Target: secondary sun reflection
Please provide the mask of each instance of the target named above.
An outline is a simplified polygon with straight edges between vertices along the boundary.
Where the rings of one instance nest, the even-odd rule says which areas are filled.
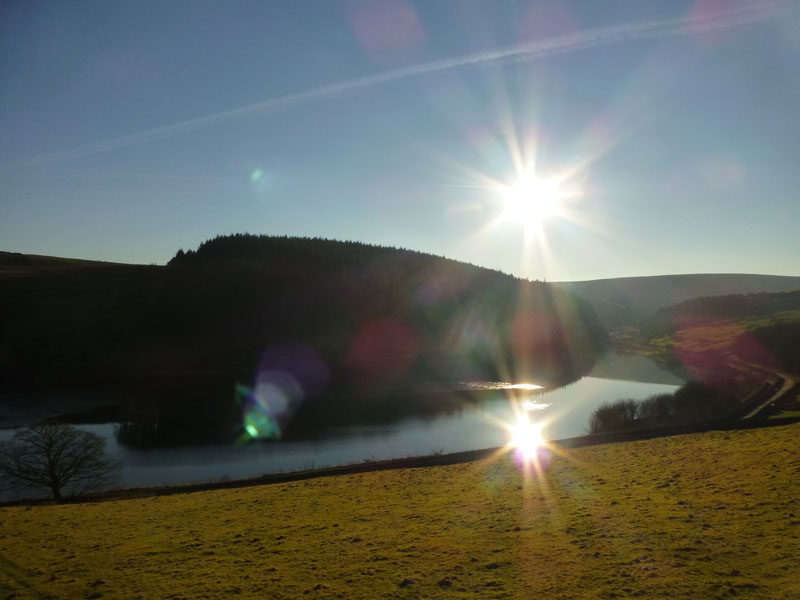
[[[539,450],[547,445],[543,435],[543,430],[547,421],[540,418],[532,420],[531,415],[535,412],[542,411],[550,406],[545,402],[538,402],[529,394],[516,395],[513,391],[534,391],[544,388],[534,384],[516,384],[509,390],[510,394],[509,398],[515,417],[515,423],[505,423],[504,428],[508,431],[509,439],[506,449],[515,452],[519,461],[525,465],[537,461]]]
[[[524,411],[518,415],[516,425],[510,426],[511,438],[510,444],[521,452],[523,459],[528,460],[534,458],[540,446],[544,445],[544,440],[542,436],[542,424],[531,422],[527,411]]]

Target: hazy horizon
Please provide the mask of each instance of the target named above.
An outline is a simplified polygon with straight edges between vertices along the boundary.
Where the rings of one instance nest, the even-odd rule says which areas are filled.
[[[673,274],[711,273],[797,275],[800,163],[799,139],[800,3],[793,0],[763,2],[698,0],[669,3],[614,2],[445,2],[353,1],[324,3],[242,2],[234,5],[175,1],[119,5],[6,2],[0,11],[0,248],[13,252],[134,263],[166,263],[179,248],[190,249],[219,234],[242,232],[352,240],[430,253],[532,279],[566,281]],[[521,196],[545,198],[552,206],[521,206]]]

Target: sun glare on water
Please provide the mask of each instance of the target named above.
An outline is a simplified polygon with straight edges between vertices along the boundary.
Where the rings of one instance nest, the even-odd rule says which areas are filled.
[[[507,385],[505,389],[516,390],[534,390],[543,389],[543,386],[538,385],[529,383],[519,383],[515,384]]]

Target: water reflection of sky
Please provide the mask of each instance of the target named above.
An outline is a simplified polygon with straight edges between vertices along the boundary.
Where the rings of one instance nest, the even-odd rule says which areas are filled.
[[[115,424],[87,425],[82,428],[104,435],[108,440],[108,451],[124,461],[122,480],[123,486],[147,486],[251,477],[267,473],[296,471],[330,466],[438,453],[447,453],[502,446],[509,441],[509,432],[498,423],[516,423],[515,407],[508,397],[516,398],[517,407],[528,411],[531,422],[544,423],[543,438],[553,440],[585,435],[591,413],[603,403],[623,398],[644,398],[653,394],[674,392],[677,385],[618,380],[589,376],[570,385],[552,390],[510,389],[497,388],[497,396],[459,411],[421,419],[407,419],[388,425],[339,428],[321,439],[271,443],[148,450],[133,450],[118,444],[114,436]],[[625,368],[630,368],[630,357],[611,358]],[[12,436],[13,430],[4,430],[0,435],[4,440]],[[604,374],[610,373],[606,364]]]
[[[175,476],[181,481],[196,481],[226,477],[235,478],[253,476],[268,472],[288,471],[436,453],[447,453],[501,446],[508,442],[508,432],[496,423],[515,423],[514,409],[504,393],[498,393],[497,398],[459,412],[444,414],[428,419],[408,419],[389,425],[352,427],[337,429],[332,436],[316,440],[253,444],[236,447],[212,447],[172,450],[136,451],[116,446],[112,449],[125,460],[129,485],[149,485],[171,482]],[[652,394],[675,391],[676,386],[610,380],[587,377],[571,385],[533,396],[533,403],[548,406],[533,412],[531,419],[549,422],[543,433],[546,439],[560,439],[584,434],[592,411],[603,403],[623,397],[642,398]]]

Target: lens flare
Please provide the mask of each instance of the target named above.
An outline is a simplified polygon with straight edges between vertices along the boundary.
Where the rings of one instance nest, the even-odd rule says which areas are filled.
[[[253,439],[279,439],[281,435],[280,427],[274,417],[259,404],[253,390],[247,386],[237,383],[235,390],[236,399],[242,410],[242,425],[244,432],[239,441],[243,443]]]
[[[249,436],[254,439],[279,439],[281,435],[280,427],[276,421],[271,418],[269,414],[258,407],[252,405],[244,417],[244,429]]]
[[[253,439],[280,439],[297,411],[302,405],[319,397],[326,387],[329,376],[328,367],[312,348],[299,344],[288,344],[269,347],[264,353],[252,388],[237,384],[236,395],[242,410],[242,427],[245,433],[242,441]]]

